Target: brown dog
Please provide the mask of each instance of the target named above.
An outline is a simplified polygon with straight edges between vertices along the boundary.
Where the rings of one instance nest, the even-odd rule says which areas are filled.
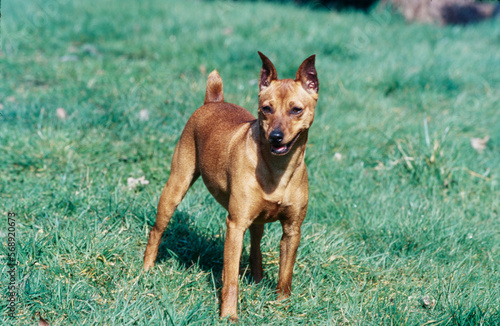
[[[238,282],[240,257],[245,230],[250,229],[251,239],[250,259],[251,273],[255,282],[260,282],[263,275],[260,245],[265,223],[279,220],[282,226],[283,234],[280,244],[280,260],[279,279],[277,287],[278,298],[288,297],[291,291],[292,274],[301,235],[301,225],[306,214],[308,199],[308,179],[304,157],[309,128],[313,121],[319,86],[315,65],[315,55],[305,60],[298,69],[295,79],[278,79],[276,69],[268,58],[259,52],[263,65],[260,75],[258,120],[242,107],[224,102],[222,81],[217,71],[213,71],[208,78],[204,105],[194,112],[183,130],[172,159],[170,176],[159,200],[156,221],[151,231],[144,257],[144,269],[148,270],[154,265],[162,235],[177,206],[200,174],[207,188],[219,203],[228,210],[227,231],[224,248],[221,317],[229,316],[233,320],[237,319]]]

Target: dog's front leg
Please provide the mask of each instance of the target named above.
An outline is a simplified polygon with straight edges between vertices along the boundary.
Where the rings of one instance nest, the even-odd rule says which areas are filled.
[[[229,316],[231,320],[237,320],[238,283],[239,273],[239,267],[244,235],[245,232],[248,227],[247,223],[239,223],[231,218],[231,214],[227,218],[227,229],[224,247],[223,268],[223,286],[221,296],[221,317],[224,318]]]
[[[291,287],[294,264],[295,264],[297,251],[300,243],[301,233],[301,224],[303,219],[301,217],[300,221],[281,220],[283,235],[280,242],[280,257],[279,278],[277,288],[278,300],[280,299],[287,298],[291,292]]]

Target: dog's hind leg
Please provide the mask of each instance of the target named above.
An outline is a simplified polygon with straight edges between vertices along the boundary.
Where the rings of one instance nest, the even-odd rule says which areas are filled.
[[[162,236],[176,208],[192,184],[196,181],[200,174],[197,165],[195,143],[192,130],[188,124],[182,134],[173,156],[172,160],[170,176],[161,194],[158,205],[156,221],[150,233],[148,242],[144,256],[144,270],[147,270],[154,266]]]

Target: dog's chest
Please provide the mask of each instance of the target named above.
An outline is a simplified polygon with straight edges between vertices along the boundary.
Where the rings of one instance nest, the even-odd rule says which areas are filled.
[[[264,200],[262,207],[262,209],[256,220],[257,223],[266,223],[273,222],[279,219],[279,218],[281,214],[284,210],[286,208],[282,200]]]

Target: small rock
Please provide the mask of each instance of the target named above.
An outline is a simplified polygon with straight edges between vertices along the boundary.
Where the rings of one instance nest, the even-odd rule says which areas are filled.
[[[56,114],[57,118],[59,118],[61,120],[65,120],[67,117],[67,111],[66,113],[65,109],[60,107],[56,109]]]
[[[483,138],[470,138],[471,145],[477,152],[482,153],[486,148],[486,146],[490,138],[488,135]]]
[[[145,185],[149,184],[149,181],[144,178],[146,177],[143,176],[139,178],[128,177],[127,182],[129,191],[134,189],[139,185]]]
[[[143,109],[141,110],[140,110],[139,114],[139,118],[141,121],[145,121],[149,120],[149,111],[147,109]]]
[[[435,300],[431,299],[427,294],[426,296],[422,297],[421,302],[423,308],[429,309],[433,308],[435,304]]]
[[[39,317],[39,326],[50,326],[50,325],[45,319],[40,316]]]
[[[60,59],[61,62],[71,62],[78,61],[79,59],[77,55],[71,54],[65,54],[67,55],[63,55]]]
[[[84,44],[83,46],[82,44],[81,51],[84,53],[86,53],[92,56],[98,56],[99,54],[98,50],[97,50],[96,46],[95,46],[91,44]]]

